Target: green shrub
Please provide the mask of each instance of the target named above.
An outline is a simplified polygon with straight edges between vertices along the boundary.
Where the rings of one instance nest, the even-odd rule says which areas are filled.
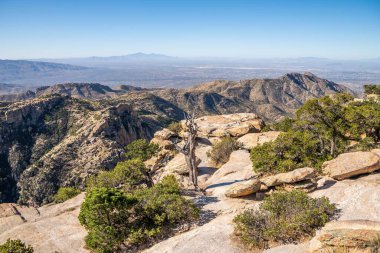
[[[239,149],[240,145],[241,144],[236,141],[236,139],[229,137],[223,137],[220,141],[213,144],[212,149],[207,154],[216,165],[216,166],[220,166],[228,162],[231,153],[236,150]]]
[[[297,119],[286,119],[269,127],[273,129],[284,131],[275,141],[258,146],[251,150],[251,159],[253,163],[253,167],[256,172],[268,173],[271,174],[290,171],[294,169],[306,166],[320,168],[323,162],[333,158],[342,153],[350,151],[368,150],[375,147],[380,140],[380,103],[372,101],[355,102],[350,94],[336,94],[333,96],[326,96],[321,98],[308,100],[297,112]],[[354,146],[349,145],[353,140],[358,144]]]
[[[368,95],[371,94],[373,94],[380,95],[380,85],[364,85],[364,93]]]
[[[96,187],[117,188],[122,188],[125,190],[129,190],[133,188],[145,186],[150,186],[150,180],[147,169],[144,164],[140,159],[133,159],[121,162],[118,162],[114,169],[110,171],[103,171],[97,175],[90,176],[87,182],[87,187],[90,188]]]
[[[129,215],[129,210],[136,201],[136,199],[128,196],[122,191],[117,189],[100,187],[101,188],[93,188],[86,193],[85,201],[83,203],[81,207],[79,218],[80,223],[89,231],[88,235],[86,238],[86,244],[91,248],[95,249],[99,252],[113,252],[124,239],[127,232],[124,228],[123,223],[127,222]]]
[[[82,205],[79,217],[80,222],[89,232],[85,243],[91,248],[97,252],[108,252],[127,251],[142,244],[150,241],[159,236],[165,235],[170,228],[182,223],[191,222],[198,217],[198,209],[189,201],[181,197],[178,184],[173,176],[169,176],[164,178],[161,182],[149,188],[141,188],[130,191],[125,191],[113,188],[92,188],[87,192],[85,200]]]
[[[126,148],[126,154],[125,154],[127,159],[140,159],[141,161],[145,161],[147,160],[157,153],[160,147],[156,144],[149,143],[144,139],[139,139],[130,143]]]
[[[58,191],[54,196],[54,202],[57,203],[61,203],[76,196],[82,192],[78,189],[73,188],[75,187],[60,187]]]
[[[294,124],[296,121],[297,120],[290,118],[286,117],[284,118],[278,122],[274,122],[276,123],[266,125],[262,130],[263,132],[268,131],[280,131],[285,132],[291,130],[294,125]]]
[[[336,211],[335,206],[325,197],[315,199],[308,196],[302,191],[298,190],[294,190],[290,192],[275,192],[264,200],[258,210],[248,210],[235,217],[233,221],[235,225],[235,233],[243,243],[251,247],[268,248],[272,242],[288,243],[296,242],[307,236],[312,236],[315,231],[325,225],[332,217]]]
[[[350,127],[349,132],[350,136],[360,140],[363,135],[368,138],[372,138],[374,143],[379,142],[380,140],[380,103],[372,101],[366,101],[362,102],[356,103],[351,103],[347,109],[345,117],[347,118]]]
[[[319,145],[319,140],[311,133],[307,131],[288,131],[290,132],[283,133],[274,141],[265,143],[255,147],[251,151],[251,158],[254,171],[258,173],[271,174],[286,172],[299,168],[307,166],[314,167],[320,167],[323,162],[331,158],[327,153],[322,153]]]
[[[0,245],[0,253],[33,253],[34,251],[32,247],[28,245],[27,245],[20,240],[14,240],[8,239],[4,244]]]
[[[167,128],[171,131],[177,135],[179,135],[179,134],[182,130],[182,124],[179,122],[173,122],[169,124]]]

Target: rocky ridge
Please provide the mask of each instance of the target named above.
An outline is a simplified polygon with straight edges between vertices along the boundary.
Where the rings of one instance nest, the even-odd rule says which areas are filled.
[[[248,112],[256,114],[265,121],[273,121],[285,116],[290,116],[310,98],[316,98],[331,94],[338,92],[352,92],[343,86],[316,76],[311,73],[307,72],[302,74],[298,73],[290,73],[278,78],[270,79],[257,79],[234,81],[219,80],[202,84],[188,89],[178,90],[173,89],[156,91],[155,94],[161,97],[183,109],[188,110],[196,105],[199,109],[200,113],[204,115]]]
[[[303,74],[297,73],[290,73],[278,78],[270,79],[255,79],[236,81],[219,80],[202,84],[188,89],[145,89],[137,87],[127,86],[121,86],[117,89],[113,89],[107,86],[99,84],[83,83],[76,83],[59,84],[48,87],[39,88],[35,93],[36,97],[43,95],[54,94],[67,95],[78,98],[83,98],[95,100],[100,99],[116,99],[125,100],[132,104],[137,104],[138,110],[145,114],[149,114],[150,111],[141,106],[140,98],[144,97],[144,106],[149,107],[166,107],[169,103],[172,111],[160,114],[163,119],[168,120],[173,119],[172,115],[176,115],[174,119],[179,120],[183,118],[184,111],[191,111],[192,108],[197,107],[198,116],[221,114],[244,113],[254,113],[266,121],[274,121],[279,119],[284,116],[292,116],[297,109],[303,105],[307,99],[320,97],[338,92],[352,92],[343,86],[316,76],[307,72]],[[0,96],[0,101],[15,101],[12,99],[27,99],[31,97],[24,94],[17,96],[11,95]]]
[[[124,152],[123,147],[132,141],[139,138],[150,139],[152,131],[147,125],[139,119],[137,115],[127,103],[121,103],[110,105],[103,105],[57,95],[52,95],[22,102],[14,103],[0,108],[0,177],[3,182],[0,187],[0,198],[2,202],[6,202],[18,200],[23,203],[40,204],[49,202],[53,194],[62,186],[75,186],[80,187],[87,176],[101,169],[111,169],[121,159]]]

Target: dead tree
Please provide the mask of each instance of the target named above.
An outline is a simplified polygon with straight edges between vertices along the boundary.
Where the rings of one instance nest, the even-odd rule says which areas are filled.
[[[195,153],[196,143],[196,138],[198,129],[196,124],[195,121],[195,114],[196,110],[193,110],[193,112],[186,115],[185,116],[185,132],[183,140],[185,142],[183,146],[176,145],[176,149],[180,152],[184,154],[188,169],[189,169],[189,177],[193,184],[196,190],[197,188],[198,190],[198,172]]]

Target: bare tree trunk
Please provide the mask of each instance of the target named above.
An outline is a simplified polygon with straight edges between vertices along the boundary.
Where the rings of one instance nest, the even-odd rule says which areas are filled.
[[[190,114],[186,115],[186,119],[185,123],[186,127],[186,134],[184,138],[185,144],[183,147],[179,147],[176,145],[177,150],[185,155],[185,159],[189,170],[189,177],[193,184],[196,189],[198,189],[198,171],[196,161],[195,150],[196,146],[197,126],[194,120],[195,120],[195,109],[192,114]]]
[[[197,179],[198,175],[198,171],[196,162],[195,147],[196,146],[195,139],[196,136],[195,135],[190,137],[192,138],[190,145],[189,146],[189,162],[188,166],[192,172],[192,181],[194,186],[197,187],[198,187],[198,181]]]

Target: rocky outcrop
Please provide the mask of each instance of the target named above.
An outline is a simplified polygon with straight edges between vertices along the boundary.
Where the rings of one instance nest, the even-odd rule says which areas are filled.
[[[165,252],[169,253],[180,252],[186,253],[191,252],[204,252],[208,253],[219,252],[233,252],[240,253],[247,252],[247,249],[241,248],[230,238],[233,232],[232,221],[233,218],[247,208],[255,208],[260,203],[254,199],[226,198],[218,193],[218,189],[226,186],[222,184],[215,184],[213,190],[215,191],[209,193],[209,202],[203,200],[206,204],[204,208],[219,214],[212,221],[159,243],[144,252]],[[356,224],[356,220],[371,220],[374,222],[380,222],[380,204],[379,200],[380,188],[380,173],[375,173],[355,179],[351,179],[340,181],[335,181],[329,180],[324,186],[309,194],[312,197],[318,198],[323,196],[329,198],[331,202],[336,204],[340,215],[336,218],[341,222],[346,222],[352,220],[346,227],[349,229],[359,231],[357,225],[349,225]],[[310,243],[305,237],[305,241],[299,244],[280,245],[271,249],[264,250],[265,253],[276,253],[295,252],[304,253],[309,252]],[[334,252],[342,249],[331,249],[325,253]],[[347,251],[350,252],[366,252],[370,253],[372,251]],[[322,253],[326,251],[316,251]],[[370,230],[368,225],[366,229]],[[343,239],[347,237],[340,237]]]
[[[375,152],[361,152],[363,151],[358,152],[346,153],[340,155],[336,158],[332,160],[325,162],[322,166],[323,172],[327,175],[333,178],[338,180],[342,180],[354,176],[373,172],[380,169],[380,156],[377,155]]]
[[[380,236],[380,222],[376,221],[362,220],[350,220],[348,221],[343,221],[331,222],[321,229],[313,239],[310,244],[310,252],[315,253],[322,253],[335,252],[343,248],[346,252],[366,253],[377,252],[380,248],[380,244],[379,240]]]
[[[242,150],[238,150],[231,153],[230,157],[228,162],[221,167],[208,179],[206,183],[208,187],[212,187],[212,185],[216,185],[218,184],[236,182],[242,180],[246,180],[251,178],[255,176],[252,167],[252,163],[249,156],[249,152]]]
[[[33,247],[35,252],[85,253],[89,251],[85,247],[84,239],[87,234],[86,230],[79,224],[78,216],[81,204],[84,198],[84,192],[74,198],[60,204],[55,204],[43,206],[39,208],[21,206],[14,204],[0,204],[0,244],[4,243],[8,238],[15,239],[19,239]]]
[[[242,147],[248,150],[249,150],[257,146],[267,142],[274,141],[278,137],[281,132],[277,131],[267,131],[269,132],[253,133],[249,133],[237,139],[238,142],[241,143]]]
[[[277,185],[286,184],[290,184],[302,181],[316,177],[316,174],[315,169],[308,167],[304,167],[306,168],[300,168],[289,172],[276,174],[276,175],[265,177],[260,179],[260,181],[268,187],[279,186]]]
[[[263,126],[264,122],[256,115],[252,113],[239,113],[237,114],[218,115],[212,116],[206,116],[198,118],[195,121],[198,127],[198,135],[201,137],[221,137],[226,136],[239,137],[248,133],[253,132],[259,132]]]
[[[235,198],[237,197],[241,197],[245,196],[250,195],[260,190],[261,182],[257,179],[253,179],[251,180],[245,181],[236,183],[234,184],[226,190],[225,195],[227,197]]]
[[[53,194],[62,186],[72,186],[81,187],[86,177],[102,169],[110,169],[122,158],[125,145],[138,138],[147,138],[151,136],[150,129],[146,127],[129,105],[122,103],[117,103],[113,105],[101,105],[57,95],[53,95],[23,102],[14,103],[0,109],[0,180],[4,183],[0,184],[0,202],[12,202],[18,200],[23,203],[40,204],[49,202]]]

